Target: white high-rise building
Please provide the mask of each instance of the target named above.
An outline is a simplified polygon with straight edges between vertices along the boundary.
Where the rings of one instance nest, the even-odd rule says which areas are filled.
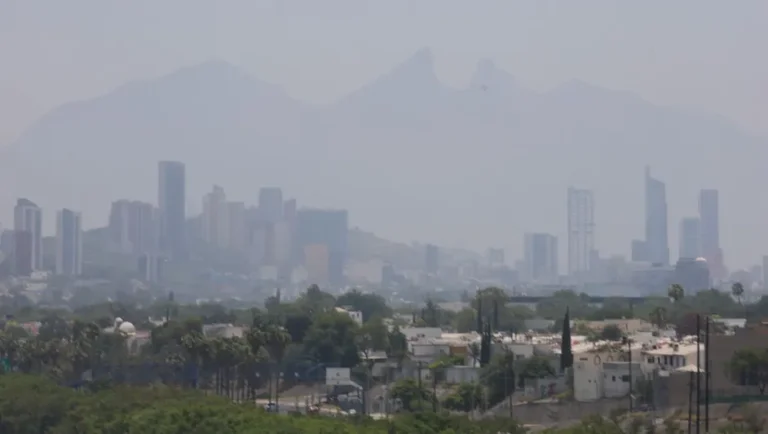
[[[701,255],[706,259],[714,280],[719,281],[725,278],[725,267],[723,261],[723,253],[719,243],[720,239],[719,234],[719,195],[718,190],[712,189],[702,189],[699,195],[699,212],[701,236],[700,241]]]
[[[62,209],[57,214],[56,249],[56,274],[72,276],[79,276],[82,272],[82,231],[81,214],[68,209]]]
[[[651,176],[649,167],[645,168],[645,252],[647,256],[645,260],[654,264],[669,265],[669,259],[668,230],[667,224],[668,216],[668,210],[666,198],[666,188],[665,183]]]
[[[203,201],[202,226],[202,236],[203,240],[212,245],[222,248],[228,247],[230,237],[229,228],[228,205],[226,199],[226,195],[222,187],[218,186],[214,186],[212,191],[204,196]]]
[[[16,274],[29,276],[33,271],[41,270],[43,266],[42,253],[42,210],[33,202],[24,198],[19,198],[14,209],[14,266]]]
[[[594,200],[592,190],[569,188],[567,198],[568,257],[568,271],[570,276],[574,277],[585,276],[592,268],[591,260],[594,249]]]

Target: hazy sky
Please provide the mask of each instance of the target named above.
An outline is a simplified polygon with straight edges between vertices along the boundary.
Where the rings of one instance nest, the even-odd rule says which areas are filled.
[[[130,80],[156,77],[209,59],[222,59],[245,68],[255,76],[282,86],[297,99],[319,103],[329,102],[372,80],[424,46],[433,48],[438,75],[447,85],[465,86],[479,59],[489,58],[518,78],[523,85],[536,89],[546,89],[576,78],[606,87],[632,91],[653,102],[686,106],[727,116],[750,130],[768,137],[768,58],[763,51],[768,37],[768,1],[742,0],[733,3],[714,0],[662,1],[565,1],[367,0],[133,0],[129,2],[101,0],[0,0],[0,147],[41,114],[62,103],[103,94]],[[673,249],[678,239],[670,234]],[[670,218],[670,229],[678,223]]]
[[[464,85],[478,59],[488,56],[532,88],[547,88],[575,77],[607,87],[631,90],[655,102],[678,104],[724,114],[745,125],[768,136],[768,57],[763,54],[768,35],[768,2],[757,0],[726,2],[714,0],[620,2],[612,1],[493,1],[468,2],[463,0],[227,0],[133,0],[129,2],[101,0],[34,1],[0,0],[0,115],[20,125],[47,108],[69,101],[104,93],[131,79],[157,76],[187,65],[218,57],[244,67],[258,77],[284,86],[291,94],[303,100],[328,102],[367,82],[424,45],[434,49],[439,77],[450,85]],[[0,128],[17,132],[17,125]]]

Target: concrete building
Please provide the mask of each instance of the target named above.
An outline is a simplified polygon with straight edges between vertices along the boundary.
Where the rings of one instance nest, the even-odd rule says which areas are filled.
[[[120,200],[112,203],[109,220],[108,230],[109,234],[109,248],[112,252],[137,255],[156,251],[158,247],[158,222],[157,218],[158,212],[152,204],[138,201]]]
[[[258,200],[258,206],[261,220],[266,223],[274,224],[283,220],[283,216],[284,206],[282,190],[276,187],[265,187],[260,189]]]
[[[763,287],[764,289],[768,289],[768,255],[762,257],[762,277]]]
[[[62,209],[57,214],[56,247],[56,274],[60,275],[75,276],[82,274],[82,223],[81,214],[68,209]]]
[[[525,267],[524,280],[532,283],[547,284],[557,283],[558,279],[558,262],[557,239],[554,235],[543,233],[526,233],[524,239],[524,263]]]
[[[425,245],[425,263],[424,270],[428,273],[432,274],[436,274],[439,270],[439,249],[436,245],[430,244]]]
[[[246,208],[244,202],[228,202],[227,205],[228,229],[227,238],[228,242],[226,247],[238,251],[242,251],[246,248],[248,244]]]
[[[703,258],[680,258],[675,266],[672,282],[683,286],[687,294],[693,294],[697,292],[710,289],[712,285],[710,270],[707,261]]]
[[[161,250],[175,259],[185,259],[187,254],[186,237],[186,186],[185,167],[183,163],[170,161],[160,161],[159,168],[158,202],[159,208],[159,237]]]
[[[348,221],[348,215],[347,210],[300,209],[297,214],[296,240],[294,241],[298,247],[298,251],[306,254],[305,246],[326,246],[328,262],[328,279],[330,284],[339,287],[344,284],[344,269],[347,257]],[[303,258],[306,267],[307,260]]]
[[[679,258],[685,258],[694,259],[701,256],[701,242],[702,234],[700,222],[700,219],[688,217],[681,219],[679,235]]]
[[[666,196],[666,188],[665,183],[652,177],[650,173],[650,167],[646,166],[645,173],[645,240],[648,257],[648,262],[656,264],[669,265],[668,223],[668,214]]]
[[[0,234],[0,251],[7,257],[12,256],[14,251],[14,231],[11,229],[4,229]]]
[[[304,257],[305,261],[304,266],[306,270],[308,282],[322,286],[328,284],[330,280],[330,254],[326,245],[318,244],[313,245],[308,245],[304,247]]]
[[[349,308],[335,307],[336,312],[342,313],[348,315],[358,326],[362,326],[363,322],[363,316],[361,311],[350,310]]]
[[[206,194],[203,198],[202,227],[202,239],[208,244],[222,249],[228,247],[230,239],[230,234],[228,208],[227,198],[223,188],[214,184],[212,191]]]
[[[568,275],[580,280],[584,279],[591,269],[591,256],[594,249],[594,201],[592,190],[577,189],[572,187],[568,189],[567,202],[568,259]]]
[[[157,254],[144,254],[139,256],[138,263],[138,273],[145,282],[154,283],[158,283],[162,282],[164,274],[164,265],[166,261],[165,257]]]
[[[16,275],[23,276],[30,276],[32,272],[41,270],[43,266],[42,237],[42,212],[41,208],[31,201],[24,198],[19,198],[14,209],[14,270]]]
[[[610,397],[614,398],[624,396],[629,392],[629,384],[632,378],[635,382],[645,376],[642,366],[642,346],[633,343],[631,349],[625,344],[613,342],[599,342],[595,343],[579,342],[575,336],[576,342],[573,346],[574,361],[573,370],[574,392],[574,400],[582,402],[588,402]],[[632,364],[629,356],[630,350],[632,354]],[[559,350],[554,351],[559,355]]]
[[[718,190],[712,189],[702,189],[699,194],[699,199],[698,203],[701,226],[701,255],[706,259],[713,277],[719,281],[725,278],[724,273],[725,273],[719,236],[719,195]]]

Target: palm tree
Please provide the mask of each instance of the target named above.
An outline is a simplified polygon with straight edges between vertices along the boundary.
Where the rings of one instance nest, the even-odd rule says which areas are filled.
[[[259,382],[258,363],[262,358],[261,352],[265,345],[266,335],[264,327],[259,318],[254,316],[253,324],[250,329],[245,332],[245,339],[250,348],[249,363],[249,371],[247,376],[250,398],[255,399],[255,393],[257,385]]]
[[[283,327],[276,325],[271,325],[266,328],[265,333],[264,345],[268,353],[273,364],[278,367],[277,373],[277,377],[274,382],[275,386],[275,407],[278,408],[281,366],[287,345],[291,342],[291,337],[285,330]],[[270,369],[270,383],[274,376]]]
[[[439,327],[439,307],[432,299],[427,299],[425,307],[423,311],[422,318],[424,320],[428,327]]]
[[[733,296],[738,300],[739,304],[742,304],[742,298],[744,294],[744,288],[741,282],[736,282],[732,284],[731,291]]]
[[[184,335],[181,340],[181,345],[186,351],[189,357],[189,361],[193,364],[195,371],[195,378],[192,385],[196,389],[199,384],[199,378],[202,366],[206,364],[213,352],[210,341],[201,332],[194,331]]]
[[[685,294],[684,289],[681,285],[677,284],[671,284],[668,290],[668,295],[675,303],[683,299]]]
[[[97,357],[95,353],[101,330],[95,323],[87,323],[77,320],[75,320],[72,326],[69,342],[70,347],[73,372],[74,376],[78,378],[85,372],[93,367],[93,363]]]
[[[472,342],[469,346],[468,344],[468,350],[469,354],[473,360],[473,366],[476,366],[479,362],[481,351],[480,345],[476,342]]]
[[[651,311],[650,316],[651,323],[655,325],[660,329],[664,328],[666,324],[667,314],[667,309],[662,306],[658,306]]]

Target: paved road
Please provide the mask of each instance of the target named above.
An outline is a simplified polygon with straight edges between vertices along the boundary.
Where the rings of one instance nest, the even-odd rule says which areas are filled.
[[[279,401],[279,414],[288,414],[294,412],[298,412],[305,413],[307,409],[306,402],[304,399],[300,399],[297,406],[296,399],[287,399]],[[340,413],[340,409],[323,406],[319,407],[319,413],[325,415],[336,415]],[[267,408],[269,405],[269,400],[264,399],[255,400],[257,405]],[[272,403],[273,407],[274,403]]]

